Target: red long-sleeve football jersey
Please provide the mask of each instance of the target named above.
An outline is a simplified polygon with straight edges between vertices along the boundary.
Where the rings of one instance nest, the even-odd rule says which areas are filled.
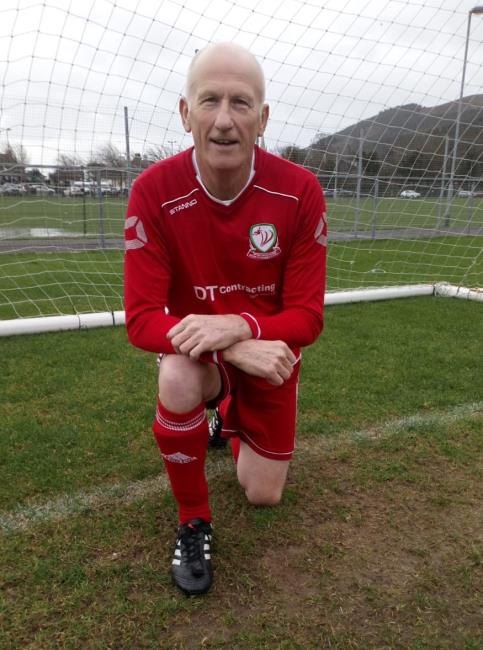
[[[255,338],[284,341],[293,349],[310,344],[318,337],[323,325],[327,229],[323,194],[316,177],[305,169],[255,147],[255,174],[247,187],[231,204],[226,205],[211,198],[197,179],[191,148],[171,158],[156,163],[140,175],[133,185],[125,225],[125,303],[127,331],[132,344],[148,351],[173,353],[174,349],[165,334],[187,314],[241,314],[249,324]]]

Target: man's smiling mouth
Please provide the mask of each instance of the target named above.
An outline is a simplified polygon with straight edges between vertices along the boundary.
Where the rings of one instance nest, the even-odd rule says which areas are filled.
[[[238,142],[237,140],[225,139],[218,138],[220,139],[211,138],[211,142],[217,145],[224,146],[229,146],[237,144]]]

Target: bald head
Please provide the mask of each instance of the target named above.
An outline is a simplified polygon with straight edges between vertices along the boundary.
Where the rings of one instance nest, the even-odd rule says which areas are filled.
[[[223,200],[233,198],[242,190],[250,176],[256,140],[264,134],[269,114],[269,107],[264,101],[264,76],[260,66],[253,55],[242,47],[229,43],[209,45],[195,56],[189,69],[185,96],[180,98],[179,109],[182,122],[186,131],[192,134],[197,162],[203,182],[213,196]]]
[[[189,66],[186,84],[186,96],[189,102],[195,92],[198,81],[208,72],[216,75],[234,71],[238,74],[250,80],[260,102],[263,103],[265,99],[265,81],[262,68],[253,54],[244,48],[233,43],[218,43],[206,47],[196,53]]]

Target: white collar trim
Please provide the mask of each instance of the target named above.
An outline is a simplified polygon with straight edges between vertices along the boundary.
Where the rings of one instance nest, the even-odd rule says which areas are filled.
[[[251,168],[248,180],[244,187],[241,190],[234,198],[226,200],[219,199],[211,194],[206,187],[202,181],[200,172],[196,157],[196,153],[193,147],[192,157],[193,165],[195,169],[196,174],[196,178],[205,192],[209,198],[217,203],[225,206],[229,206],[237,200],[250,184],[255,174],[254,162],[255,154],[253,153],[251,164]]]

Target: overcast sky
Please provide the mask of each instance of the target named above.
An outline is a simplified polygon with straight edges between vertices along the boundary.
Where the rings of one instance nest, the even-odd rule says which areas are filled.
[[[175,151],[192,143],[180,127],[177,106],[189,61],[195,51],[210,42],[229,40],[250,48],[263,65],[267,80],[267,96],[272,115],[265,139],[270,149],[292,143],[306,147],[319,132],[332,133],[396,105],[411,103],[433,106],[459,98],[468,13],[477,3],[472,0],[315,0],[108,0],[0,0],[0,73],[2,89],[0,100],[0,146],[24,144],[32,164],[53,164],[60,154],[76,154],[85,159],[109,141],[124,152],[124,106],[128,106],[132,153],[143,152],[159,144]],[[472,17],[464,95],[483,92],[483,16]]]

